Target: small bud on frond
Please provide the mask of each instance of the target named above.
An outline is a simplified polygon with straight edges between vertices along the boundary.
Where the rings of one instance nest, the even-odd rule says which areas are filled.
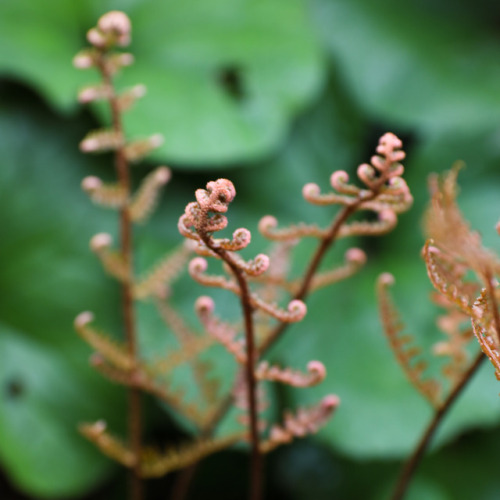
[[[78,96],[78,101],[82,104],[87,104],[91,102],[102,100],[106,100],[110,98],[112,94],[112,89],[107,84],[101,83],[102,84],[90,85],[85,87],[79,91]]]
[[[104,50],[108,44],[106,36],[96,28],[91,28],[87,33],[87,39],[89,43],[98,49]]]
[[[91,238],[90,243],[90,248],[93,252],[97,253],[101,251],[107,250],[112,244],[112,236],[107,233],[98,233]]]
[[[228,251],[237,251],[246,248],[249,244],[251,240],[251,234],[249,230],[245,228],[239,228],[234,231],[232,236],[232,240],[226,239],[213,239],[213,246],[217,248],[221,248]]]
[[[312,204],[319,205],[325,205],[338,204],[346,206],[352,205],[355,199],[350,196],[344,195],[339,195],[335,193],[322,194],[318,185],[313,183],[307,183],[303,188],[302,193],[305,200]]]
[[[229,280],[223,276],[204,274],[208,267],[207,260],[201,257],[197,257],[192,259],[188,267],[189,273],[193,279],[194,279],[199,283],[205,286],[222,288],[231,291],[236,294],[239,294],[239,290],[238,286],[234,280]]]
[[[129,18],[122,12],[116,11],[112,11],[103,15],[98,21],[97,27],[90,29],[87,33],[87,40],[95,47],[101,50],[105,50],[113,46],[117,45],[122,47],[126,46],[130,43],[131,25]]]
[[[421,360],[416,360],[420,353],[420,349],[411,345],[413,342],[413,336],[402,334],[404,327],[397,310],[387,289],[394,283],[394,279],[392,275],[388,273],[383,273],[379,278],[377,282],[377,292],[379,304],[379,311],[382,324],[385,333],[396,358],[411,383],[435,408],[439,408],[442,400],[440,383],[433,379],[423,379],[423,373],[427,366],[425,362]]]
[[[226,179],[217,179],[219,180],[207,182],[206,190],[200,189],[196,190],[195,195],[198,203],[203,211],[208,212],[223,213],[227,212],[229,203],[231,203],[235,197],[236,193],[233,183]]]
[[[109,130],[103,129],[103,130],[90,131],[80,143],[80,150],[85,153],[97,153],[116,150],[123,146],[123,135],[114,130]]]
[[[333,189],[342,194],[345,194],[353,196],[358,196],[362,190],[360,188],[354,185],[348,183],[349,179],[349,175],[344,171],[340,170],[333,173],[330,178],[330,183]],[[317,188],[317,194],[319,194],[319,186],[313,185],[317,187],[313,189],[312,185],[308,185],[311,186],[308,190],[315,191]]]
[[[268,256],[264,254],[258,254],[253,260],[245,261],[238,256],[233,254],[233,260],[237,267],[248,275],[254,277],[259,276],[265,272],[269,268],[270,260]]]
[[[146,139],[134,141],[126,144],[123,149],[124,154],[128,161],[133,162],[137,162],[141,160],[155,149],[162,145],[164,141],[164,137],[160,134],[156,134]]]
[[[124,371],[128,371],[132,370],[134,366],[134,362],[125,345],[114,340],[108,334],[101,330],[97,329],[91,325],[94,319],[93,314],[87,311],[80,314],[75,318],[74,325],[76,331],[93,349],[99,353],[114,366]]]
[[[318,361],[312,361],[307,364],[308,373],[306,374],[287,368],[283,369],[276,366],[272,366],[266,361],[261,361],[255,370],[255,375],[258,380],[266,380],[278,382],[296,387],[310,387],[318,384],[322,382],[326,376],[326,370],[323,364]]]
[[[90,248],[98,257],[106,272],[120,281],[125,282],[129,280],[129,271],[127,263],[122,254],[116,251],[111,250],[110,248],[112,241],[111,236],[106,233],[100,233],[91,238],[90,244]]]
[[[164,166],[159,167],[144,178],[138,190],[131,201],[129,207],[129,212],[131,219],[135,222],[145,222],[152,212],[157,204],[162,187],[169,181],[171,174],[170,169]]]
[[[93,202],[102,206],[112,208],[122,208],[126,205],[128,197],[125,189],[119,184],[106,184],[102,182],[102,180],[94,176],[89,176],[84,178],[81,184],[82,188],[89,196]]]
[[[304,302],[300,300],[293,300],[289,303],[286,311],[273,304],[269,304],[260,299],[256,294],[252,294],[250,301],[252,306],[258,308],[282,322],[287,323],[292,323],[301,321],[305,316],[307,312],[307,308]]]
[[[304,436],[315,433],[328,421],[332,414],[339,404],[340,400],[336,395],[328,395],[319,404],[310,408],[300,408],[295,415],[289,412],[285,413],[284,422],[282,425],[274,425],[270,431],[268,440],[262,442],[260,445],[261,452],[266,453],[283,444],[291,442],[295,438]]]
[[[98,21],[97,28],[105,35],[112,38],[118,46],[125,46],[130,43],[131,29],[131,24],[130,20],[126,14],[120,11],[112,11],[103,15]]]
[[[73,66],[78,69],[88,69],[94,67],[96,63],[96,51],[93,49],[84,49],[75,55],[73,59]]]

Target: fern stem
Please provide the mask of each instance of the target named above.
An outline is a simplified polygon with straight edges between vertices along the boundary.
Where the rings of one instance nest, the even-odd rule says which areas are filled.
[[[132,359],[137,360],[138,353],[134,303],[132,286],[133,280],[133,257],[132,234],[132,224],[128,208],[127,205],[120,210],[120,250],[127,267],[127,273],[128,279],[122,283],[122,311],[127,348]],[[128,391],[128,432],[130,445],[133,453],[136,458],[135,464],[131,471],[129,496],[130,500],[142,500],[144,496],[142,481],[140,475],[140,465],[139,458],[141,454],[142,440],[141,394],[138,388],[131,387]],[[111,75],[104,61],[104,55],[100,56],[97,64],[103,78],[104,83],[109,89],[110,94],[109,101],[113,131],[123,137],[123,126],[117,97]],[[129,195],[131,188],[129,165],[122,145],[116,150],[114,158],[115,162],[115,169],[120,186]]]
[[[438,427],[449,410],[470,380],[476,372],[485,358],[482,351],[480,351],[460,381],[451,392],[446,399],[435,413],[420,439],[414,451],[404,464],[397,481],[391,500],[402,500],[406,493],[413,477]]]
[[[259,445],[257,394],[257,388],[255,370],[258,354],[255,344],[255,340],[253,316],[253,309],[250,302],[250,291],[242,270],[226,251],[218,247],[214,247],[210,235],[200,234],[207,247],[216,253],[230,268],[238,283],[240,291],[240,303],[243,310],[247,359],[244,371],[247,386],[248,404],[248,411],[250,423],[251,460],[249,498],[251,500],[260,500],[262,496],[262,456]],[[225,411],[218,411],[216,419],[212,420],[210,432],[214,429],[221,418],[225,415],[227,406],[225,400],[221,406]]]
[[[387,179],[382,175],[369,194],[359,198],[350,205],[344,207],[333,220],[326,237],[322,238],[309,264],[298,292],[294,295],[293,299],[298,300],[305,300],[310,290],[313,279],[327,251],[331,249],[342,226],[358,209],[361,204],[376,197]],[[259,350],[260,353],[267,351],[288,327],[288,323],[281,323],[271,332],[262,345]]]

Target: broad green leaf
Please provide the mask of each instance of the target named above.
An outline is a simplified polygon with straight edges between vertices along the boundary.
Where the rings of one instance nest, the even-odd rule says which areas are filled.
[[[0,328],[0,382],[2,386],[2,402],[0,406],[0,460],[14,481],[27,491],[39,498],[63,498],[87,490],[103,478],[110,468],[110,463],[79,435],[75,428],[77,423],[95,413],[97,404],[91,399],[87,400],[88,386],[76,377],[70,364],[66,362],[60,352],[49,349],[42,344],[29,339],[25,334],[11,329],[2,324]]]
[[[192,0],[183,2],[150,0],[143,2],[97,2],[89,0],[76,4],[55,0],[38,7],[28,0],[9,0],[0,5],[0,45],[12,47],[12,52],[5,50],[0,57],[0,71],[27,80],[62,109],[69,109],[78,87],[98,79],[96,75],[80,74],[70,67],[72,57],[84,42],[83,33],[95,24],[100,15],[112,8],[124,9],[132,19],[134,40],[131,49],[137,60],[136,65],[125,71],[118,84],[121,88],[143,82],[148,88],[148,96],[127,116],[126,127],[130,137],[161,132],[166,142],[156,154],[156,158],[181,163],[195,163],[201,166],[229,163],[260,157],[275,149],[284,139],[291,119],[317,95],[323,80],[322,56],[303,0],[279,1]],[[30,28],[17,30],[17,21],[27,19]]]
[[[318,27],[333,59],[346,79],[357,102],[379,119],[388,120],[397,125],[417,127],[423,130],[437,130],[444,128],[463,131],[485,126],[496,127],[500,113],[500,96],[498,89],[500,78],[500,65],[498,57],[500,46],[491,14],[492,7],[488,2],[460,3],[447,1],[429,2],[384,0],[377,2],[358,0],[347,2],[315,0],[312,2]]]

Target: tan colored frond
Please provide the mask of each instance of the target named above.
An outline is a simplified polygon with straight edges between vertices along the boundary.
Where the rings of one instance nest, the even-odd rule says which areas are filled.
[[[128,161],[133,162],[137,162],[141,160],[162,144],[164,140],[162,134],[156,134],[144,140],[138,140],[127,143],[123,149],[124,154]]]
[[[472,317],[472,324],[474,333],[477,339],[484,354],[488,357],[490,361],[493,365],[495,369],[495,373],[496,379],[500,381],[500,354],[498,349],[498,345],[495,344],[491,336],[485,327],[481,323],[478,319]]]
[[[125,344],[116,341],[103,331],[95,328],[91,324],[94,318],[92,313],[88,312],[83,312],[75,318],[74,325],[75,329],[84,340],[114,366],[125,371],[129,371],[133,369],[135,363],[133,358],[129,353]]]
[[[80,143],[80,148],[81,152],[96,153],[119,149],[123,144],[123,135],[114,130],[110,129],[104,129],[102,130],[90,131]]]
[[[397,223],[396,213],[391,210],[384,210],[376,214],[378,218],[376,221],[356,221],[349,224],[343,224],[339,230],[338,234],[338,238],[357,236],[377,236],[385,234],[393,230]]]
[[[176,350],[171,351],[162,358],[155,360],[150,363],[150,370],[155,375],[165,375],[171,373],[174,369],[183,364],[193,361],[203,352],[214,344],[214,339],[208,336],[197,336],[184,343],[182,347]]]
[[[128,199],[127,191],[119,184],[105,184],[98,177],[92,176],[84,178],[81,185],[83,190],[87,193],[93,202],[102,206],[116,209],[124,207]]]
[[[186,401],[184,391],[180,388],[174,390],[170,381],[161,381],[156,379],[153,374],[149,372],[145,367],[142,370],[135,373],[134,382],[135,386],[157,397],[166,403],[175,411],[189,420],[201,430],[210,418],[209,412],[205,412],[199,409],[197,405]]]
[[[166,167],[162,166],[157,168],[144,178],[141,184],[130,203],[129,208],[128,208],[131,219],[135,222],[143,223],[150,217],[158,202],[161,190],[169,180],[171,175],[170,170]]]
[[[472,307],[473,299],[471,293],[474,293],[476,286],[470,286],[462,280],[467,269],[462,263],[456,261],[448,254],[443,252],[435,246],[433,240],[427,240],[422,252],[426,266],[428,275],[434,287],[452,303],[469,316],[473,315]]]
[[[90,244],[90,248],[98,257],[105,271],[110,275],[122,282],[127,282],[129,279],[129,267],[122,253],[111,249],[112,237],[106,233],[98,233],[92,237]]]
[[[437,320],[437,327],[446,335],[446,339],[434,344],[433,349],[433,353],[437,356],[442,356],[448,358],[442,369],[442,373],[450,382],[451,388],[454,388],[463,378],[464,374],[469,367],[469,356],[467,347],[474,336],[470,324],[470,317],[455,307],[454,303],[447,303],[447,314],[440,315]],[[467,329],[466,325],[470,326]]]
[[[225,347],[228,352],[233,356],[238,363],[243,364],[247,363],[247,355],[245,346],[243,340],[236,338],[240,330],[229,323],[221,321],[214,313],[215,304],[212,298],[207,296],[201,296],[196,300],[195,307],[196,313],[208,334],[215,340]]]
[[[275,425],[271,428],[268,439],[261,442],[260,447],[262,453],[266,453],[283,444],[291,442],[294,438],[303,437],[317,432],[328,421],[332,414],[339,404],[339,398],[334,395],[328,395],[318,404],[310,408],[299,408],[296,413],[286,412],[284,418],[284,423],[281,425]]]
[[[255,376],[257,380],[267,380],[290,385],[296,387],[310,387],[318,384],[322,382],[326,376],[326,370],[323,364],[318,361],[310,361],[307,366],[308,372],[307,374],[288,368],[281,368],[277,366],[271,365],[266,361],[260,362],[255,371]]]
[[[139,299],[144,299],[148,297],[157,295],[162,293],[165,285],[171,284],[179,275],[183,270],[188,259],[191,254],[191,250],[185,245],[181,245],[176,249],[166,255],[155,264],[152,269],[146,272],[137,282],[134,287],[134,296]]]
[[[136,385],[135,372],[132,370],[126,370],[117,367],[106,362],[105,358],[100,353],[96,353],[90,357],[90,363],[97,371],[110,380],[114,382],[122,385],[131,387]]]
[[[87,423],[78,425],[80,433],[97,446],[103,454],[109,457],[123,465],[130,468],[134,466],[135,460],[134,454],[132,452],[122,441],[108,433],[106,430],[106,423],[102,420],[91,424]]]
[[[145,449],[140,460],[140,466],[141,476],[146,478],[151,477],[160,477],[170,472],[187,467],[198,462],[205,457],[229,447],[241,440],[244,434],[236,434],[222,438],[210,440],[203,440],[187,444],[176,448],[172,447],[167,449],[163,452],[153,449]]]
[[[322,229],[317,226],[318,225],[301,223],[284,228],[277,228],[279,222],[272,216],[264,216],[259,223],[258,228],[262,235],[271,240],[276,241],[286,241],[299,239],[305,237],[324,238],[327,234],[327,230]]]
[[[361,269],[366,262],[366,255],[361,249],[352,248],[346,252],[345,259],[345,264],[329,271],[318,273],[312,278],[311,291],[313,291],[346,279],[352,276]],[[300,285],[301,280],[297,281],[297,285]]]
[[[423,373],[426,367],[426,363],[422,360],[415,359],[420,353],[420,348],[410,345],[413,340],[412,336],[402,334],[404,326],[400,319],[398,312],[390,295],[388,289],[394,282],[393,276],[388,273],[384,273],[379,278],[377,282],[377,292],[379,304],[379,311],[382,324],[385,333],[396,358],[412,385],[437,409],[441,402],[441,386],[435,379],[423,379]]]
[[[207,406],[212,407],[217,404],[217,397],[220,392],[221,386],[220,380],[212,376],[213,369],[213,363],[210,361],[197,358],[192,363],[193,374],[197,385],[204,400]]]
[[[427,237],[434,240],[436,245],[458,261],[466,264],[469,268],[474,270],[478,276],[483,276],[485,270],[500,269],[500,260],[491,252],[483,247],[479,233],[471,230],[469,224],[464,218],[456,202],[457,192],[457,179],[459,168],[455,167],[440,178],[435,175],[430,177],[429,182],[432,198],[424,220]]]
[[[164,322],[170,329],[177,339],[182,348],[183,347],[198,338],[198,336],[186,323],[183,318],[174,307],[171,306],[167,299],[164,300],[158,299],[155,304]]]
[[[210,275],[205,272],[208,266],[207,261],[201,257],[195,257],[189,264],[189,273],[193,279],[204,286],[220,288],[228,290],[239,296],[240,290],[234,279],[228,279],[227,277],[218,275]]]
[[[302,193],[305,200],[312,204],[319,205],[325,205],[338,204],[348,206],[356,202],[356,197],[348,195],[340,195],[335,193],[331,193],[321,194],[320,188],[317,184],[311,183],[307,183],[303,188]]]

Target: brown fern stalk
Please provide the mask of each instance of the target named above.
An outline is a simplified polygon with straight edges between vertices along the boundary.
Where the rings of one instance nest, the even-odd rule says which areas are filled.
[[[250,293],[248,284],[240,268],[228,257],[227,252],[219,248],[213,248],[210,244],[210,238],[203,238],[206,245],[216,253],[228,264],[238,283],[240,290],[240,303],[242,308],[244,319],[244,325],[247,359],[244,370],[248,389],[248,402],[250,426],[251,458],[251,469],[250,500],[259,500],[262,495],[262,458],[259,444],[258,415],[256,391],[257,388],[255,374],[255,370],[257,359],[255,340],[253,316],[253,309],[250,303]]]
[[[405,496],[412,479],[428,448],[439,426],[456,400],[460,395],[467,384],[478,370],[485,358],[482,351],[480,351],[468,369],[464,374],[462,379],[454,388],[439,408],[435,412],[432,419],[427,426],[418,443],[415,449],[403,466],[397,481],[391,500],[402,500]]]
[[[219,179],[208,183],[206,190],[200,189],[196,191],[196,201],[187,205],[184,215],[180,217],[178,225],[181,234],[198,242],[197,250],[203,255],[209,255],[221,259],[229,268],[237,283],[229,282],[221,277],[204,276],[207,264],[203,258],[196,258],[191,261],[189,268],[191,276],[202,284],[210,286],[221,286],[236,293],[239,297],[244,319],[245,345],[244,367],[251,449],[250,500],[257,500],[261,499],[262,483],[262,462],[259,439],[257,393],[257,388],[255,372],[257,357],[254,336],[253,309],[258,304],[251,294],[245,274],[258,276],[266,270],[269,264],[269,258],[261,253],[253,261],[245,262],[233,252],[246,247],[250,241],[250,232],[244,228],[237,229],[233,234],[233,240],[213,238],[213,233],[227,227],[227,218],[223,215],[228,209],[229,203],[234,199],[236,192],[232,183],[226,179]],[[206,306],[207,298],[201,297],[198,302],[201,309]]]
[[[126,267],[126,278],[121,285],[122,291],[122,312],[125,335],[128,351],[135,363],[138,358],[137,338],[133,292],[133,265],[132,222],[127,205],[120,208],[120,248]],[[140,475],[140,460],[142,445],[142,427],[141,394],[140,389],[132,387],[128,389],[128,433],[130,445],[135,459],[130,478],[130,500],[140,500],[144,497],[142,481]],[[121,112],[110,68],[105,59],[106,47],[96,51],[95,64],[101,75],[108,92],[108,101],[111,113],[113,131],[119,137],[123,137],[123,128]],[[128,197],[131,189],[129,162],[126,157],[124,143],[115,150],[114,157],[114,163],[119,185]],[[109,12],[108,16],[115,14],[122,14],[117,12]],[[124,22],[124,32],[128,28]],[[121,23],[123,18],[116,20]]]
[[[456,307],[459,311],[471,320],[473,328],[482,349],[464,371],[459,372],[458,382],[453,386],[445,400],[435,409],[435,413],[412,454],[404,465],[397,481],[392,500],[400,500],[404,498],[411,480],[429,445],[438,427],[464,388],[476,372],[487,355],[494,364],[498,378],[497,366],[491,354],[499,349],[494,340],[481,334],[481,322],[485,322],[484,330],[489,335],[489,326],[496,332],[496,340],[500,331],[500,317],[494,275],[498,273],[499,263],[496,256],[482,246],[479,234],[471,230],[456,204],[458,167],[440,177],[433,176],[429,179],[432,197],[431,205],[426,214],[426,232],[430,238],[424,248],[423,255],[430,280],[446,303]],[[477,293],[478,284],[464,281],[467,271],[473,271],[478,281],[484,285],[478,299],[474,302],[473,294]]]

